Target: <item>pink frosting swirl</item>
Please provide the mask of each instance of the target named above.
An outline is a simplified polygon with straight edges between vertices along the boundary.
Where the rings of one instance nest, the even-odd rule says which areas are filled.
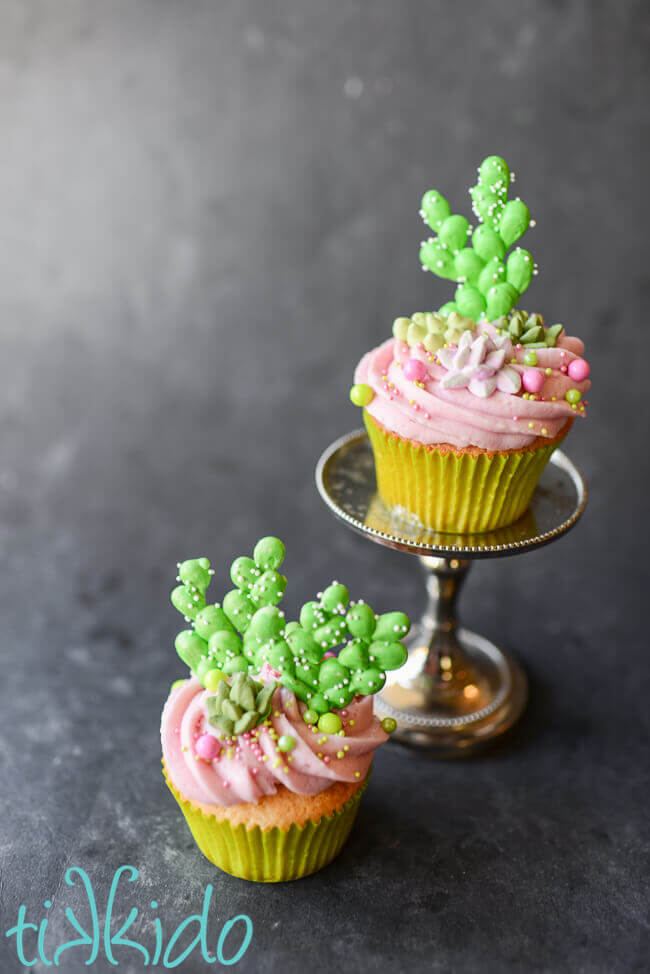
[[[355,384],[368,384],[375,395],[365,410],[386,429],[407,439],[427,445],[445,443],[460,448],[472,446],[497,451],[525,448],[539,437],[553,439],[571,419],[585,414],[582,402],[575,410],[564,396],[569,389],[578,389],[583,397],[590,387],[589,378],[579,382],[570,378],[567,371],[571,362],[583,356],[584,346],[580,339],[562,335],[554,348],[536,349],[537,361],[536,370],[543,374],[544,384],[538,396],[523,398],[523,389],[516,395],[497,390],[485,398],[479,398],[466,388],[445,388],[440,384],[448,373],[422,345],[413,348],[393,337],[361,358],[355,372]],[[426,367],[427,377],[417,384],[405,377],[403,365],[410,358],[418,359]],[[518,346],[514,351],[516,362],[511,366],[521,374],[529,368],[524,362],[525,347]],[[490,323],[480,327],[492,338],[499,333]]]
[[[289,690],[279,687],[274,694],[269,721],[238,737],[230,747],[225,742],[215,758],[207,760],[197,755],[196,742],[203,735],[208,734],[220,739],[220,733],[207,722],[206,698],[212,693],[204,689],[194,676],[172,690],[163,710],[161,725],[161,736],[163,756],[169,779],[185,798],[208,804],[232,805],[244,802],[256,802],[264,795],[275,794],[281,784],[297,794],[308,795],[318,794],[335,782],[361,782],[366,778],[376,747],[389,738],[373,714],[372,696],[357,698],[344,710],[338,711],[343,723],[344,736],[325,734],[305,723],[302,716],[306,708]],[[296,745],[289,753],[278,752],[277,738],[290,734]]]

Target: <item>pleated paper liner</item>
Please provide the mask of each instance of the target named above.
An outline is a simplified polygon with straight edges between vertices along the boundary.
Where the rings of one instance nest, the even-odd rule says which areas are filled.
[[[304,877],[325,867],[339,854],[352,828],[369,775],[354,794],[337,810],[316,822],[309,820],[302,826],[292,824],[287,830],[276,827],[263,829],[256,825],[250,828],[242,824],[234,826],[226,819],[207,814],[194,803],[183,798],[170,781],[163,763],[164,778],[181,809],[199,849],[214,865],[233,876],[262,883],[290,881]]]
[[[553,452],[562,441],[571,425],[571,420],[555,438],[540,445],[520,450],[465,452],[448,447],[444,450],[410,441],[388,431],[364,410],[364,419],[374,453],[378,493],[390,508],[398,507],[431,529],[444,532],[473,533],[491,531],[511,524],[521,516],[527,508],[539,479]]]

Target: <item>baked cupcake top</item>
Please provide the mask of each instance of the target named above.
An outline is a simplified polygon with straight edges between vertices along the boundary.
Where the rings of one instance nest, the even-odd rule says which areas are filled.
[[[463,215],[451,214],[448,202],[434,189],[423,195],[421,215],[436,235],[421,243],[420,254],[423,269],[457,282],[454,300],[443,305],[438,312],[423,312],[395,319],[392,338],[366,355],[357,366],[350,398],[389,430],[424,445],[446,443],[461,449],[470,446],[490,450],[519,449],[559,435],[575,416],[585,416],[590,372],[581,340],[567,336],[561,323],[546,327],[541,315],[515,309],[537,270],[530,252],[518,246],[508,252],[532,224],[527,206],[518,198],[508,200],[508,189],[514,178],[504,160],[493,155],[480,164],[478,183],[469,191],[478,225],[473,229]]]
[[[365,779],[375,750],[396,726],[390,717],[381,722],[373,715],[372,696],[384,686],[386,670],[398,668],[407,658],[401,639],[411,627],[408,618],[399,611],[377,616],[365,602],[350,602],[347,588],[336,581],[301,609],[298,622],[287,622],[279,606],[287,581],[278,571],[286,554],[282,541],[269,537],[259,540],[252,557],[237,558],[230,569],[235,588],[225,595],[221,604],[206,605],[205,594],[212,573],[207,558],[192,559],[179,564],[178,585],[171,594],[172,602],[192,626],[176,636],[176,651],[192,672],[189,678],[175,682],[164,708],[161,724],[163,758],[169,778],[185,798],[209,804],[229,805],[256,801],[283,786],[300,795],[318,794],[336,781],[353,782]]]

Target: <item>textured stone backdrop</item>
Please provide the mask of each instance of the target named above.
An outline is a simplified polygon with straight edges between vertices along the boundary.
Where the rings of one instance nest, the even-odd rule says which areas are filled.
[[[104,897],[115,866],[129,861],[141,869],[140,907],[156,896],[168,931],[199,905],[206,882],[214,881],[221,919],[249,912],[256,931],[242,970],[632,971],[644,969],[646,954],[648,672],[646,658],[648,411],[647,6],[633,0],[487,0],[470,2],[263,0],[0,0],[0,545],[4,566],[0,605],[4,636],[0,707],[1,920],[7,930],[21,901],[36,909],[51,895],[53,942],[64,940],[63,909],[83,899],[61,881],[66,866],[83,865]],[[227,564],[265,532],[287,540],[290,610],[336,575],[378,607],[422,608],[418,564],[353,536],[328,516],[313,486],[313,466],[324,445],[360,422],[347,397],[355,360],[388,334],[393,317],[447,301],[451,286],[419,271],[419,196],[434,185],[461,208],[479,160],[494,151],[507,157],[538,225],[526,239],[541,268],[525,302],[586,339],[594,383],[589,414],[566,445],[589,479],[591,497],[586,518],[570,537],[535,554],[477,566],[464,597],[465,621],[520,654],[533,681],[529,713],[511,742],[478,762],[444,765],[388,747],[381,755],[352,840],[338,863],[318,877],[284,888],[255,888],[216,873],[196,852],[159,777],[158,719],[169,683],[182,672],[171,645],[178,623],[167,600],[177,558],[207,553],[216,564],[215,591],[225,590]],[[16,970],[15,954],[2,938],[0,968]],[[122,969],[141,969],[125,952]],[[66,970],[83,969],[79,953]]]

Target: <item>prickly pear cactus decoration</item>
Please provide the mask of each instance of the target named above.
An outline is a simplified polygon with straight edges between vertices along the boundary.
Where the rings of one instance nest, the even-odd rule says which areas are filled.
[[[401,667],[407,659],[407,652],[400,639],[408,633],[410,625],[407,615],[397,612],[377,616],[365,602],[349,603],[348,589],[338,583],[332,583],[320,596],[318,601],[305,603],[300,614],[300,624],[305,634],[310,635],[316,645],[329,654],[320,664],[317,683],[317,692],[309,698],[309,706],[318,713],[323,713],[328,709],[345,707],[356,694],[369,695],[381,690],[385,682],[385,671]],[[336,656],[330,651],[345,640],[346,644]]]
[[[505,160],[497,156],[490,156],[484,160],[478,170],[478,182],[470,191],[473,211],[480,223],[473,230],[464,216],[451,214],[449,203],[438,191],[431,190],[424,194],[420,212],[424,222],[437,234],[421,244],[420,257],[423,268],[458,284],[453,301],[444,304],[439,313],[446,316],[453,311],[478,322],[482,317],[491,320],[508,314],[528,287],[536,268],[531,253],[518,246],[508,254],[510,249],[523,235],[531,224],[528,207],[518,198],[508,200],[508,191],[513,177]]]
[[[212,573],[208,558],[192,559],[178,564],[178,585],[171,593],[172,604],[193,624],[193,629],[184,630],[176,636],[175,647],[179,655],[205,686],[210,670],[218,670],[228,675],[249,670],[249,659],[245,654],[241,636],[250,630],[267,632],[269,612],[276,621],[275,628],[279,633],[284,627],[284,614],[276,608],[283,596],[287,581],[278,571],[284,559],[285,547],[279,539],[268,537],[260,540],[255,547],[252,558],[243,556],[236,559],[231,566],[231,578],[237,587],[225,594],[221,604],[206,605],[205,595]]]
[[[303,605],[297,621],[287,623],[283,612],[277,607],[286,587],[286,579],[277,572],[286,554],[283,543],[275,538],[263,538],[256,546],[252,558],[239,557],[233,562],[230,575],[237,587],[225,595],[222,604],[206,605],[205,593],[212,574],[208,558],[193,559],[178,564],[178,585],[171,594],[171,602],[193,625],[177,635],[174,648],[205,687],[216,692],[209,700],[211,722],[226,735],[245,733],[267,716],[271,695],[252,676],[268,665],[277,675],[277,681],[319,715],[348,705],[355,695],[372,695],[383,688],[386,671],[401,667],[408,655],[401,641],[411,626],[407,616],[398,611],[377,616],[365,602],[351,602],[347,587],[334,581],[316,599]],[[338,655],[332,650],[342,646]]]

